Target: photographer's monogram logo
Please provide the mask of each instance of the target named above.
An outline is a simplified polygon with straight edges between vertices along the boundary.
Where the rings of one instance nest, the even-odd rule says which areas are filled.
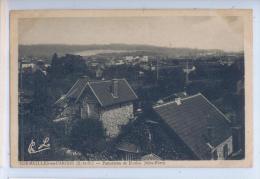
[[[30,144],[28,148],[28,152],[29,154],[33,154],[41,152],[46,150],[50,150],[50,144],[48,143],[49,141],[49,137],[47,137],[43,139],[43,143],[37,147],[35,142],[34,139],[32,139]]]

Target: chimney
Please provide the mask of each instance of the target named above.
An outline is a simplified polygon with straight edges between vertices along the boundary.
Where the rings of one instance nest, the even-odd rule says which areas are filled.
[[[181,105],[181,98],[175,98],[175,101],[177,105]]]
[[[119,84],[117,83],[119,83],[117,79],[113,79],[112,82],[112,95],[114,98],[118,98],[118,92]]]

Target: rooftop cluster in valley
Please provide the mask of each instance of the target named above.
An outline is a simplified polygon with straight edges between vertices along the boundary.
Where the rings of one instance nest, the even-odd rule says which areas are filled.
[[[68,160],[207,160],[243,159],[244,155],[244,76],[244,64],[243,53],[227,52],[216,50],[182,49],[173,49],[149,47],[144,46],[141,50],[131,45],[123,50],[94,49],[80,52],[83,47],[52,46],[37,46],[30,47],[19,47],[24,53],[19,56],[19,117],[22,124],[18,131],[24,134],[24,143],[20,143],[21,153],[25,153],[21,160],[34,160],[33,156],[26,155],[27,145],[25,138],[29,138],[33,135],[41,136],[48,134],[55,145],[46,158],[50,159],[61,158]],[[66,49],[70,49],[71,54],[65,54]]]
[[[158,101],[159,102],[152,107],[155,118],[149,121],[154,123],[158,123],[167,129],[167,135],[174,139],[186,149],[187,155],[191,156],[195,159],[227,159],[233,153],[231,121],[214,105],[204,96],[200,93],[190,96],[185,92],[180,92],[169,97]],[[108,138],[115,138],[120,136],[121,130],[120,126],[126,125],[138,116],[137,110],[133,107],[138,98],[134,91],[125,79],[116,79],[100,81],[92,81],[87,77],[82,77],[77,81],[67,93],[57,100],[55,104],[63,110],[54,121],[61,121],[65,116],[69,117],[79,114],[82,119],[93,118],[102,122]],[[156,152],[148,153],[143,156],[140,155],[142,152],[140,147],[128,141],[120,140],[116,148],[124,158],[137,158],[137,156],[143,158],[160,158]],[[154,132],[149,129],[149,137],[146,139],[151,142]]]

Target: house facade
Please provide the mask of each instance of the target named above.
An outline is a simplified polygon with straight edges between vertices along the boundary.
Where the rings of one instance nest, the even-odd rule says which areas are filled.
[[[81,120],[86,120],[90,118],[95,119],[102,121],[103,126],[106,131],[107,136],[112,138],[117,136],[120,132],[121,126],[126,125],[134,116],[133,102],[137,100],[137,96],[129,84],[125,79],[117,79],[102,81],[91,81],[86,77],[82,77],[77,81],[67,93],[67,94],[61,97],[55,104],[60,107],[61,112],[54,121],[58,122],[64,119],[71,119],[72,116],[78,116]]]
[[[217,146],[211,151],[212,155],[212,159],[216,160],[217,159],[224,160],[228,158],[233,152],[233,141],[232,141],[233,139],[231,135],[230,137]]]
[[[165,125],[168,130],[170,135],[175,136],[181,141],[183,145],[187,147],[187,152],[192,154],[193,158],[199,160],[224,160],[229,158],[233,152],[233,148],[232,125],[230,120],[215,106],[204,96],[199,93],[192,96],[184,96],[181,98],[176,98],[175,100],[157,105],[153,107],[153,109],[158,117]]]

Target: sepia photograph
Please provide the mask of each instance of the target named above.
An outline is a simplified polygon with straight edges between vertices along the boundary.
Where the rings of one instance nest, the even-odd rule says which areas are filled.
[[[252,41],[252,11],[248,10],[78,10],[56,11],[12,11],[10,18],[10,37],[11,113],[11,164],[15,167],[180,167],[247,167],[251,166],[252,148],[252,99],[251,95]]]

